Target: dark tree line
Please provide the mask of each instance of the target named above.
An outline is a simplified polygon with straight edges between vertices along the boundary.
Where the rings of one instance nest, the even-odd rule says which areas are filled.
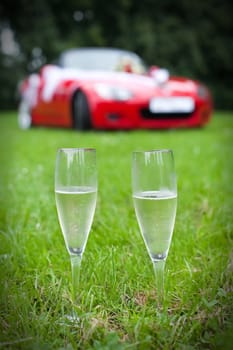
[[[53,61],[63,49],[82,46],[101,46],[122,47],[136,52],[145,59],[148,64],[154,64],[166,67],[174,74],[184,75],[201,80],[209,86],[213,93],[216,107],[223,109],[233,109],[232,88],[233,59],[232,21],[233,6],[231,0],[198,0],[194,1],[180,0],[113,0],[109,1],[101,0],[2,0],[0,4],[0,81],[1,85],[0,100],[0,109],[16,107],[16,88],[18,81],[24,77],[28,72],[38,70],[42,64]]]

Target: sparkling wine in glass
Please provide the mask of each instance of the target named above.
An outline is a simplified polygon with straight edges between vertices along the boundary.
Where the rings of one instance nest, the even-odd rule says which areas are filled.
[[[96,154],[96,150],[89,148],[60,148],[57,152],[55,171],[55,197],[58,216],[66,247],[70,257],[72,274],[72,301],[74,306],[76,301],[78,292],[81,262],[88,238],[94,215],[97,197],[97,177]],[[72,315],[67,316],[72,321],[78,319],[77,314],[73,311]]]
[[[158,300],[161,305],[164,299],[164,272],[165,264],[168,254],[173,232],[175,222],[177,202],[177,188],[173,154],[172,150],[162,149],[160,150],[143,151],[133,152],[132,163],[132,179],[133,199],[137,220],[148,252],[153,264],[155,274]]]

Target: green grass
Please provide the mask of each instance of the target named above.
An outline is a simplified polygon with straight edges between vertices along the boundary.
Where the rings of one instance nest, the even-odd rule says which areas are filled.
[[[94,132],[82,133],[71,130],[36,128],[26,131],[18,129],[15,113],[0,113],[0,155],[1,159],[0,188],[0,276],[1,280],[0,333],[0,349],[42,350],[53,349],[65,350],[80,349],[112,350],[135,349],[232,349],[233,301],[233,275],[232,162],[233,144],[232,140],[233,114],[217,112],[207,128],[191,130],[113,132]],[[153,268],[138,229],[131,198],[131,152],[136,149],[147,149],[172,148],[175,156],[179,194],[177,218],[172,242],[166,265],[166,311],[161,311],[157,305]],[[86,147],[97,148],[99,180],[99,189],[96,213],[84,256],[82,264],[78,311],[81,316],[79,324],[68,326],[63,325],[58,321],[71,307],[70,295],[71,283],[70,263],[58,222],[54,199],[54,166],[56,151],[58,147]]]

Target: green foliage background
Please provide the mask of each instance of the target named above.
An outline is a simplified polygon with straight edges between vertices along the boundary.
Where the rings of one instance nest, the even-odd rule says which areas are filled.
[[[20,0],[16,1],[2,0],[0,6],[0,35],[4,28],[8,27],[14,31],[15,38],[20,48],[19,54],[13,56],[5,55],[0,46],[0,79],[1,87],[0,100],[0,109],[6,109],[16,105],[17,100],[15,95],[17,83],[27,73],[38,68],[44,63],[53,61],[60,51],[66,48],[84,46],[113,46],[125,48],[135,51],[146,60],[148,64],[156,64],[168,68],[173,74],[184,75],[201,80],[209,86],[214,96],[216,109],[233,109],[232,88],[232,80],[233,66],[231,61],[233,56],[232,23],[233,6],[231,0],[198,0],[194,1],[176,0],[146,0],[142,1],[132,0],[114,0],[110,1],[100,0],[38,0]]]

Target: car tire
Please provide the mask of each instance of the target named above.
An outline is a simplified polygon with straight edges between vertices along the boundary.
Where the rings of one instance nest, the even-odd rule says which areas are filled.
[[[21,129],[29,129],[32,125],[32,120],[30,112],[30,108],[28,104],[25,101],[21,101],[19,105],[18,114],[18,124]]]
[[[74,128],[78,130],[82,130],[82,131],[91,129],[91,118],[89,106],[88,101],[86,95],[80,90],[75,93],[73,100],[73,114]]]

